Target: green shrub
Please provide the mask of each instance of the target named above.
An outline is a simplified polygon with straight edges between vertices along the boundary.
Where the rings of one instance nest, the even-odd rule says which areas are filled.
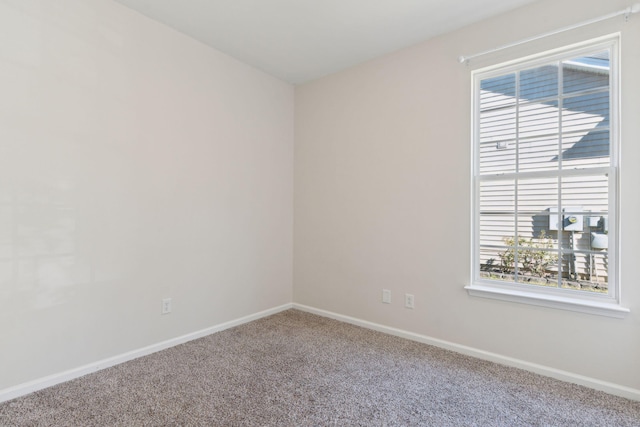
[[[499,253],[500,261],[501,259],[500,268],[503,273],[510,273],[515,271],[516,259],[516,250],[517,252],[518,271],[522,273],[527,272],[532,275],[540,277],[544,277],[549,267],[556,264],[559,256],[554,252],[544,249],[552,249],[554,245],[554,240],[547,236],[544,230],[539,233],[538,238],[528,238],[517,236],[517,249],[515,248],[516,244],[516,238],[512,237],[504,237],[505,246],[511,246],[503,252]]]

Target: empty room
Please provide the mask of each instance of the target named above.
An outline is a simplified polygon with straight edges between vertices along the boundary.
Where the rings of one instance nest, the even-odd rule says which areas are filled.
[[[0,0],[0,425],[407,426],[640,425],[640,2],[619,0]]]

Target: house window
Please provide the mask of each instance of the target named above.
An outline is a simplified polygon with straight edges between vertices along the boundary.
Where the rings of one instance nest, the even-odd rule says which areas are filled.
[[[620,307],[619,288],[617,277],[617,216],[618,122],[617,99],[618,35],[519,61],[475,71],[473,75],[474,105],[473,113],[474,191],[474,218],[473,279],[468,289],[471,294],[617,316],[623,315],[627,310]]]

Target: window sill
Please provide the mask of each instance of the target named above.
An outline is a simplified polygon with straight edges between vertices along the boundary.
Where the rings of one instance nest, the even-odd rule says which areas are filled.
[[[624,318],[631,311],[617,304],[588,300],[581,300],[550,295],[539,294],[520,290],[500,289],[488,286],[476,285],[469,285],[464,287],[471,296],[495,299],[533,305],[579,312],[617,318]]]

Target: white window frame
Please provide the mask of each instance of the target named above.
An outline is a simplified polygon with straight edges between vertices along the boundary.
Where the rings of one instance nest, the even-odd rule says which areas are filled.
[[[619,89],[620,75],[620,33],[611,35],[556,49],[508,62],[472,71],[472,136],[471,140],[472,148],[472,221],[471,280],[469,285],[465,287],[470,295],[568,310],[615,317],[624,317],[630,310],[621,306],[619,275],[619,188],[618,177],[619,173],[620,123]],[[480,222],[479,201],[480,185],[479,125],[480,95],[479,85],[482,80],[536,67],[608,48],[611,52],[610,65],[610,167],[605,168],[609,176],[609,235],[608,262],[609,290],[607,295],[591,292],[539,286],[496,280],[487,279],[480,277]],[[572,170],[568,168],[566,171],[553,172],[548,176],[570,175]],[[602,172],[602,168],[593,168],[593,172]]]

